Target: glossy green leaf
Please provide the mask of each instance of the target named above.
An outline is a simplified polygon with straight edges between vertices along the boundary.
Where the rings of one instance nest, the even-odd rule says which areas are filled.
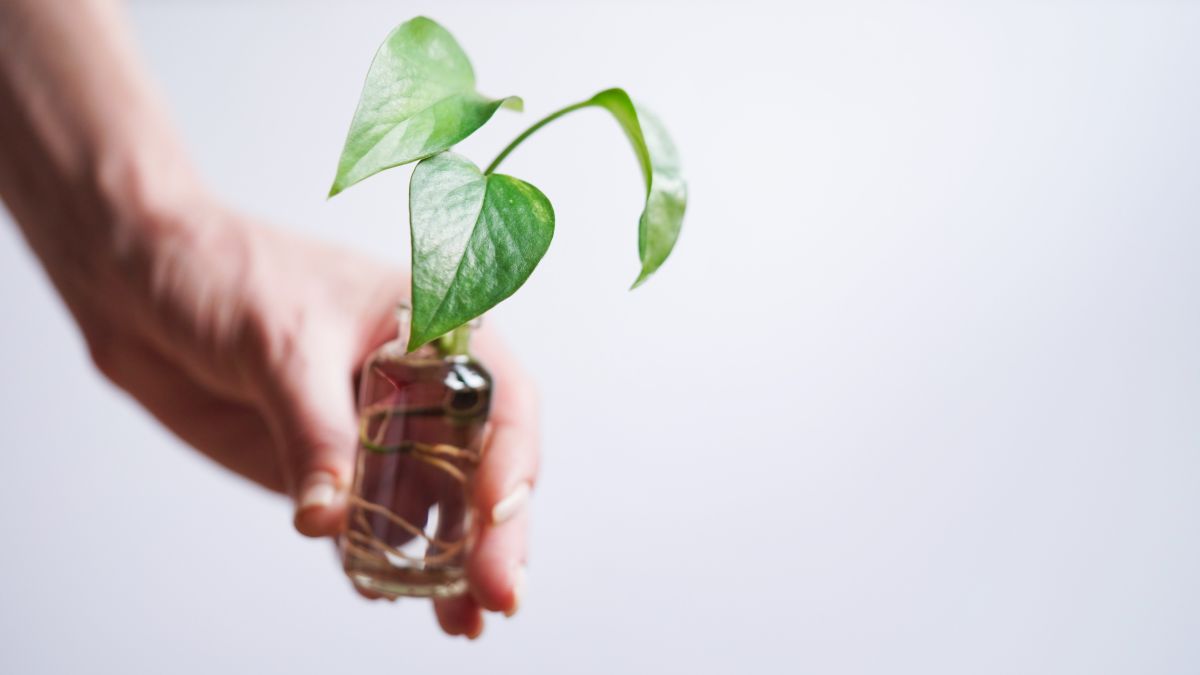
[[[653,114],[633,102],[625,91],[614,88],[597,93],[587,103],[607,109],[617,120],[630,142],[637,157],[646,185],[646,203],[639,220],[639,255],[642,267],[633,287],[639,286],[655,272],[669,256],[678,238],[686,208],[687,194],[677,150],[662,124]]]
[[[594,106],[602,107],[614,116],[632,145],[645,181],[646,201],[639,222],[639,254],[642,269],[632,287],[636,288],[652,275],[669,256],[678,238],[686,208],[687,192],[677,151],[661,122],[650,112],[634,103],[625,91],[616,88],[603,91],[588,99],[563,108],[538,121],[509,144],[487,168],[486,173],[491,173],[517,146],[544,126],[573,111]]]
[[[535,186],[503,174],[484,174],[471,161],[447,151],[422,161],[414,170],[410,185],[410,213],[412,244],[412,320],[408,347],[410,351],[486,312],[518,289],[526,281],[547,250],[554,231],[554,211],[549,201]]]
[[[428,18],[418,17],[402,24],[393,31],[379,48],[369,69],[359,102],[340,159],[330,196],[380,171],[428,157],[451,147],[485,124],[501,105],[521,109],[520,98],[489,99],[475,91],[475,74],[465,53],[447,30]]]

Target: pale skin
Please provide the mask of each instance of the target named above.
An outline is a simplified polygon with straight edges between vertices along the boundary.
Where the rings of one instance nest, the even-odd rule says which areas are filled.
[[[352,479],[356,434],[353,380],[366,355],[395,333],[393,306],[408,293],[405,273],[366,257],[278,229],[236,212],[207,190],[189,162],[157,96],[138,63],[117,3],[104,0],[0,0],[0,195],[79,326],[97,369],[185,442],[232,471],[294,500],[294,528],[310,537],[333,537],[345,526],[346,490]],[[471,497],[478,516],[477,542],[466,565],[471,592],[463,597],[433,603],[444,632],[475,638],[482,632],[485,612],[515,613],[523,586],[528,522],[527,497],[537,475],[538,426],[536,397],[528,377],[487,327],[472,341],[473,351],[495,376],[496,392],[487,443]]]

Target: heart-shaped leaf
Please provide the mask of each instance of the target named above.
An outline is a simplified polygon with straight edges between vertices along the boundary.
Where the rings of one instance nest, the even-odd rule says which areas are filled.
[[[414,170],[410,184],[410,213],[412,244],[412,317],[408,350],[412,350],[484,313],[516,291],[526,281],[547,250],[554,232],[554,211],[546,196],[533,185],[507,175],[482,173],[475,164],[456,154],[444,152],[422,161]]]
[[[447,149],[468,136],[487,122],[500,106],[521,109],[520,98],[489,99],[475,91],[475,76],[468,57],[449,32],[428,18],[418,17],[398,26],[379,48],[370,67],[342,153],[330,196],[380,171],[428,157]]]
[[[603,107],[615,117],[633,146],[646,183],[646,202],[639,221],[639,255],[642,267],[633,287],[639,286],[657,270],[670,254],[677,240],[686,208],[687,192],[677,151],[661,122],[652,114],[632,101],[625,91],[615,88],[600,92],[588,100],[588,104]]]

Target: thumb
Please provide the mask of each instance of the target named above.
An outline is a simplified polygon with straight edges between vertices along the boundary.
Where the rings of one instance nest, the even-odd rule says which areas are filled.
[[[276,440],[279,458],[287,487],[295,503],[294,525],[305,536],[317,537],[337,534],[344,526],[347,490],[353,475],[353,461],[357,440],[352,377],[347,366],[349,359],[335,358],[342,351],[318,345],[305,349],[298,346],[264,385],[267,412]]]

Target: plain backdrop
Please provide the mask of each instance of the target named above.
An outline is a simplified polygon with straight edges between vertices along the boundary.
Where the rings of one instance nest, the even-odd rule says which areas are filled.
[[[506,112],[458,149],[482,163],[536,117],[613,84],[626,87],[664,119],[682,151],[693,197],[681,241],[659,276],[633,294],[640,178],[618,127],[600,111],[583,111],[550,127],[506,161],[506,170],[543,188],[559,214],[555,244],[526,287],[490,315],[540,382],[544,398],[544,469],[536,496],[529,593],[517,618],[492,618],[478,643],[442,637],[425,602],[367,603],[352,593],[328,546],[293,533],[287,503],[227,474],[184,447],[90,368],[81,340],[14,227],[0,226],[0,440],[4,448],[0,516],[0,672],[7,673],[991,673],[1194,673],[1200,670],[1200,219],[1200,6],[1179,2],[1078,3],[224,2],[136,2],[130,11],[146,60],[206,178],[231,203],[274,222],[405,264],[407,171],[377,177],[328,202],[324,198],[371,54],[393,25],[422,12],[449,26],[472,57],[484,92],[525,97],[526,114]]]

